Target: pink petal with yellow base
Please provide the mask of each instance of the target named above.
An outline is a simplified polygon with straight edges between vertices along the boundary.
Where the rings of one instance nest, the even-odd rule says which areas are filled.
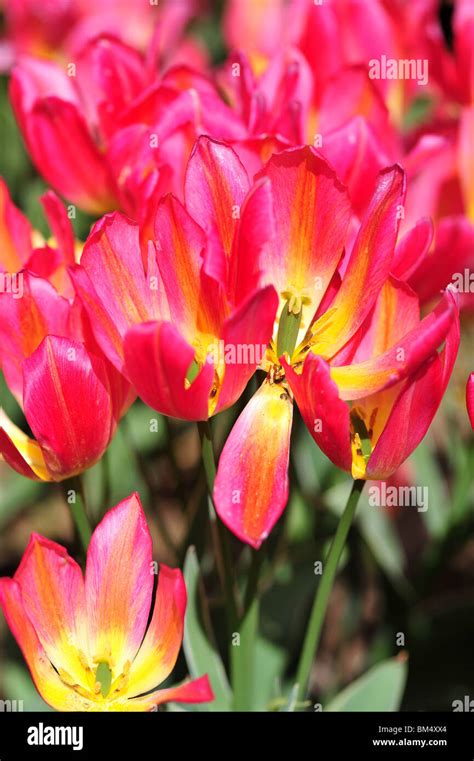
[[[422,364],[432,356],[444,341],[452,325],[458,318],[458,308],[453,294],[448,291],[436,309],[386,351],[373,358],[360,363],[331,368],[331,376],[338,386],[342,398],[355,400],[382,390],[398,382],[417,370]]]
[[[153,591],[152,554],[151,538],[139,499],[136,493],[108,512],[93,534],[88,550],[85,586],[89,647],[92,658],[97,662],[102,660],[111,664],[117,674],[122,671],[127,661],[132,662],[137,653],[145,633]]]
[[[347,192],[328,163],[311,147],[286,150],[273,156],[257,178],[266,177],[271,183],[274,216],[276,221],[275,234],[271,242],[262,250],[259,264],[264,274],[264,282],[274,285],[279,293],[289,291],[299,294],[305,293],[311,298],[311,307],[314,314],[334,274],[342,254],[350,215],[350,205]]]
[[[78,654],[85,642],[86,620],[84,585],[81,569],[62,546],[33,533],[14,578],[20,586],[24,605],[28,612],[28,617],[50,661],[55,664],[57,670],[83,686],[87,686],[87,676]]]
[[[4,180],[0,177],[0,272],[15,273],[22,269],[32,251],[32,229],[28,220],[12,202],[8,188]]]
[[[222,290],[216,281],[204,272],[204,257],[207,241],[203,229],[197,224],[178,200],[171,196],[166,196],[158,206],[155,221],[157,263],[167,303],[160,310],[160,318],[173,321],[187,340],[193,341],[198,333],[217,335],[222,321],[226,314]]]
[[[34,684],[42,698],[52,707],[60,711],[87,711],[94,710],[92,701],[81,696],[67,685],[60,677],[48,658],[28,617],[23,601],[20,585],[15,580],[3,577],[0,581],[0,603],[9,626],[21,650],[30,671]]]
[[[158,584],[152,617],[145,636],[134,662],[127,689],[128,696],[135,696],[143,694],[151,690],[166,679],[174,668],[181,646],[183,637],[184,619],[186,607],[186,590],[182,573],[177,569],[172,569],[160,563]]]
[[[323,315],[313,327],[313,332],[317,337],[314,352],[327,358],[334,355],[351,337],[365,320],[373,305],[383,284],[387,278],[391,267],[399,223],[400,206],[403,202],[405,183],[404,174],[400,166],[381,171],[377,186],[360,228],[339,290],[331,306],[331,316]]]
[[[150,293],[146,280],[140,249],[138,225],[120,213],[116,212],[105,216],[95,224],[88,239],[81,257],[81,267],[85,269],[93,285],[96,296],[103,305],[122,337],[131,325],[152,318],[149,308]]]
[[[289,487],[288,480],[289,449],[293,410],[291,399],[283,386],[265,381],[242,412],[228,437],[220,458],[214,489],[214,500],[219,517],[238,538],[257,549],[266,538],[281,515],[287,503]]]
[[[0,407],[0,453],[6,462],[19,474],[34,480],[52,481],[54,479],[47,469],[43,453],[39,444],[28,436],[9,419]]]
[[[185,184],[185,194],[186,208],[193,218],[203,226],[207,234],[216,234],[226,256],[230,256],[239,210],[249,189],[249,181],[244,167],[234,150],[225,144],[212,140],[205,135],[197,140],[187,166]]]

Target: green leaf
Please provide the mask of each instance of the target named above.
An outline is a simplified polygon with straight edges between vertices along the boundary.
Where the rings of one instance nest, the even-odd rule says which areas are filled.
[[[20,511],[26,506],[34,503],[39,500],[45,486],[39,482],[31,481],[8,469],[7,466],[2,464],[0,476],[0,529]]]
[[[282,707],[282,712],[295,712],[297,707],[298,695],[298,684],[295,684],[292,689],[290,693],[287,705],[283,709]]]
[[[256,642],[256,656],[255,679],[253,698],[252,710],[257,711],[267,711],[271,701],[277,699],[281,693],[281,678],[286,666],[287,660],[287,653],[280,647],[260,636]]]
[[[166,422],[163,416],[152,410],[138,399],[128,412],[127,422],[129,426],[129,434],[138,451],[142,454],[147,454],[155,452],[166,444],[167,438]]]
[[[308,504],[299,491],[295,488],[292,492],[287,508],[287,516],[285,528],[289,543],[296,543],[305,541],[313,532],[315,516],[314,506]]]
[[[416,481],[419,486],[428,487],[429,493],[428,509],[420,513],[428,531],[431,537],[438,538],[444,536],[450,517],[450,501],[448,492],[440,470],[438,466],[433,446],[432,434],[428,434],[426,438],[410,457],[414,466],[416,475]]]
[[[197,678],[207,673],[215,696],[213,703],[200,704],[200,710],[207,711],[229,711],[231,707],[232,695],[223,664],[219,654],[207,635],[201,621],[199,599],[199,590],[200,570],[194,547],[190,547],[187,552],[184,567],[184,576],[187,588],[188,602],[185,621],[183,646],[189,670],[192,677]]]
[[[323,710],[333,712],[354,712],[358,711],[371,712],[379,711],[392,712],[399,710],[405,687],[407,676],[407,658],[398,656],[387,660],[375,666],[340,692]]]
[[[231,655],[232,667],[232,684],[234,692],[234,700],[233,707],[235,711],[249,711],[253,709],[257,680],[256,676],[257,656],[256,642],[257,642],[260,603],[258,599],[254,599],[239,626],[239,643],[232,643]]]

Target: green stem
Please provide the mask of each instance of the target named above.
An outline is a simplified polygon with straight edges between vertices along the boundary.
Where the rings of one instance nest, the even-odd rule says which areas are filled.
[[[122,430],[128,445],[134,457],[137,468],[145,483],[148,491],[150,499],[153,505],[156,506],[156,490],[152,479],[150,476],[147,464],[145,459],[139,451],[134,442],[133,433],[129,416],[125,416],[123,423]],[[164,543],[166,547],[176,561],[179,556],[179,550],[171,536],[159,505],[158,505],[154,512],[157,525]],[[169,452],[173,449],[170,441],[169,446]]]
[[[245,593],[244,604],[244,613],[239,623],[239,645],[234,644],[231,648],[231,671],[233,694],[233,707],[235,711],[251,711],[256,690],[256,643],[258,635],[260,614],[259,583],[261,569],[266,556],[267,542],[264,546],[259,550],[252,550],[252,555]]]
[[[260,578],[260,574],[266,555],[266,550],[268,543],[265,542],[264,546],[258,550],[252,550],[252,558],[245,592],[244,605],[244,610],[247,612],[257,594]]]
[[[76,476],[70,479],[70,483],[71,489],[66,491],[74,491],[74,501],[70,501],[70,496],[66,492],[66,500],[69,507],[83,548],[86,554],[91,537],[92,532],[86,510],[86,505],[85,492],[81,476]]]
[[[317,649],[330,596],[336,575],[339,562],[365,481],[361,480],[354,480],[346,506],[342,515],[327,558],[324,564],[324,571],[317,589],[301,654],[297,674],[297,681],[298,687],[297,700],[302,701],[306,697],[311,669]]]
[[[205,472],[209,495],[209,502],[217,564],[220,566],[221,581],[226,600],[227,614],[230,635],[237,630],[238,619],[238,605],[236,599],[233,570],[229,543],[226,528],[218,518],[213,501],[213,491],[216,472],[212,430],[210,421],[202,421],[197,423],[201,441],[202,459]]]

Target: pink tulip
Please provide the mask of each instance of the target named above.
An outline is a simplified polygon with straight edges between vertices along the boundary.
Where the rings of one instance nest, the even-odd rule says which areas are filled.
[[[212,701],[214,697],[207,676],[170,688],[156,689],[172,672],[181,646],[186,605],[186,588],[180,571],[160,564],[156,597],[153,602],[152,542],[139,497],[135,494],[124,500],[106,514],[94,532],[88,549],[85,575],[63,546],[34,533],[14,577],[0,579],[0,603],[9,626],[21,649],[38,692],[49,705],[60,711],[148,711],[165,702],[172,701],[188,703]]]

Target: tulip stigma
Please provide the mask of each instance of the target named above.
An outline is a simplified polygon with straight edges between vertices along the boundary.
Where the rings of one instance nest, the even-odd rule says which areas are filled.
[[[100,687],[100,691],[104,699],[109,694],[111,686],[112,680],[112,672],[107,662],[101,661],[98,665],[95,676],[96,678],[96,682]]]
[[[277,356],[280,357],[286,352],[290,360],[295,348],[299,331],[301,326],[302,310],[301,305],[298,311],[290,299],[284,305],[279,321],[279,325],[277,337]]]

